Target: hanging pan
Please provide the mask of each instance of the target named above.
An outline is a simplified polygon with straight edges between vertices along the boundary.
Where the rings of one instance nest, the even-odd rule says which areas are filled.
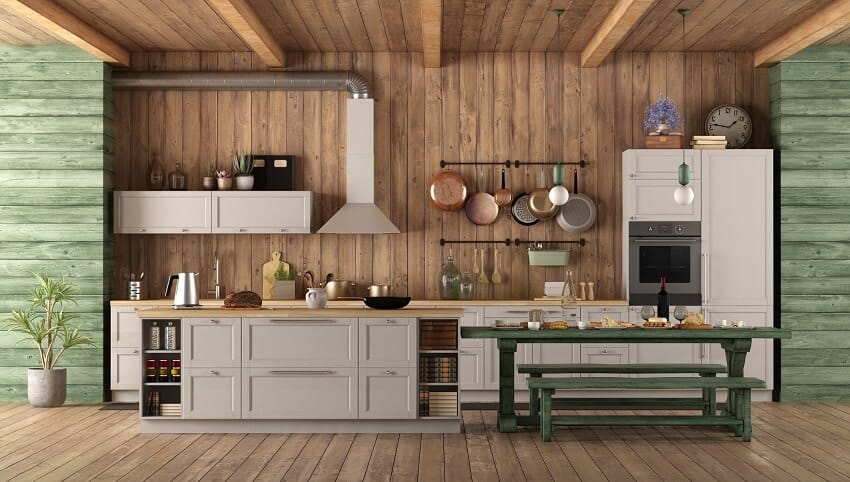
[[[499,212],[499,208],[493,195],[486,192],[481,191],[481,176],[479,170],[477,185],[477,192],[466,201],[465,208],[466,215],[470,222],[477,225],[487,225],[491,224],[497,219]]]
[[[533,215],[529,208],[529,194],[524,193],[515,198],[511,206],[511,214],[514,220],[519,224],[525,226],[531,226],[538,223],[539,219]]]
[[[591,228],[595,222],[597,213],[597,208],[595,202],[586,195],[578,193],[578,177],[577,170],[574,170],[574,189],[569,198],[566,204],[562,206],[556,217],[557,224],[564,230],[571,233],[581,233]]]
[[[467,198],[468,192],[466,183],[461,175],[452,171],[443,171],[435,176],[432,181],[429,190],[430,197],[435,206],[444,211],[455,211],[462,207]]]
[[[552,203],[549,197],[549,188],[545,187],[544,175],[542,171],[540,173],[540,187],[534,190],[529,196],[529,210],[536,218],[542,220],[552,218],[558,211],[558,206]]]

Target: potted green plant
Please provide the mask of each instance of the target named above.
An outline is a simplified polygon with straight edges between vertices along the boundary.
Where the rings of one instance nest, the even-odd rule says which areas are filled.
[[[232,173],[230,170],[223,169],[216,171],[216,178],[218,190],[231,190],[233,186],[233,182]]]
[[[214,164],[209,164],[205,172],[202,185],[204,190],[216,190],[216,169]]]
[[[295,300],[295,285],[296,273],[292,270],[288,270],[284,269],[285,264],[281,264],[274,275],[275,279],[275,283],[273,291],[273,299],[278,300]]]
[[[56,407],[64,404],[67,391],[67,377],[66,368],[56,368],[57,362],[68,349],[83,345],[96,346],[92,339],[79,333],[79,327],[72,323],[76,316],[65,311],[66,306],[71,304],[76,305],[74,298],[75,288],[65,277],[52,278],[42,274],[33,274],[37,281],[32,291],[29,308],[11,312],[11,316],[2,322],[7,331],[21,334],[34,343],[39,355],[41,367],[27,368],[28,400],[33,407]]]
[[[233,168],[236,179],[236,186],[237,190],[252,190],[254,183],[254,177],[252,173],[254,165],[253,166],[253,161],[247,153],[237,152],[233,157]]]

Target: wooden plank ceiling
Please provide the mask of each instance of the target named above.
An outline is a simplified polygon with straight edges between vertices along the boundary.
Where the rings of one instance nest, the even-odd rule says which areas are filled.
[[[442,47],[444,51],[581,51],[587,44],[616,0],[443,0]],[[343,0],[315,2],[311,0],[245,0],[257,13],[284,51],[423,51],[420,0]],[[686,49],[692,51],[753,50],[770,42],[798,22],[828,4],[831,0],[658,0],[622,41],[618,51],[675,51],[680,49],[680,22],[676,8],[692,8],[686,30]],[[131,51],[246,51],[250,48],[206,0],[54,0],[60,5]],[[0,3],[0,44],[46,44],[59,42],[45,32],[4,10]],[[825,44],[850,44],[850,29],[826,39]],[[554,8],[566,8],[559,37]]]

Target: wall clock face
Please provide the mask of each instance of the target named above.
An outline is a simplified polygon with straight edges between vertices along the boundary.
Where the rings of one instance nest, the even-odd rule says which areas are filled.
[[[705,130],[708,135],[724,135],[728,143],[727,148],[741,148],[749,142],[752,132],[752,121],[750,115],[741,107],[731,104],[725,104],[715,107],[708,115],[705,122]]]

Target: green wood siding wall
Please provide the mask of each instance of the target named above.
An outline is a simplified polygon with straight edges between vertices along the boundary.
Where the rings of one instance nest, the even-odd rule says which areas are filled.
[[[111,244],[107,221],[108,197],[112,177],[113,111],[109,66],[73,47],[1,47],[0,51],[0,316],[5,318],[10,310],[24,306],[33,281],[29,272],[69,275],[78,287],[78,306],[74,308],[85,331],[97,341],[97,348],[71,350],[62,357],[60,365],[68,368],[68,401],[99,401],[103,399],[104,335],[105,308],[109,295]],[[26,400],[26,368],[38,361],[33,348],[14,334],[0,331],[0,400]]]
[[[850,400],[850,47],[813,47],[771,68],[771,114],[773,145],[781,150],[781,235],[781,326],[793,329],[793,339],[781,341],[781,400]]]

